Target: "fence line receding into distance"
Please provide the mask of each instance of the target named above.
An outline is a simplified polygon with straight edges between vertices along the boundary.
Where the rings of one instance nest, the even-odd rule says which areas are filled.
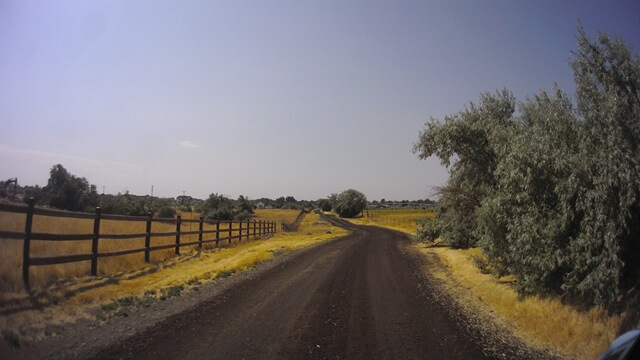
[[[23,253],[23,279],[25,287],[29,290],[29,267],[34,266],[50,265],[84,261],[91,261],[91,275],[97,276],[98,262],[99,258],[125,255],[144,252],[145,261],[150,262],[150,252],[171,248],[175,248],[175,254],[180,255],[180,247],[197,245],[200,250],[203,244],[215,242],[217,247],[220,241],[228,241],[230,245],[233,239],[248,239],[276,233],[276,222],[257,220],[236,221],[230,220],[205,220],[202,216],[198,219],[182,219],[180,214],[175,218],[154,218],[152,212],[145,216],[130,216],[102,214],[99,207],[95,209],[95,213],[72,212],[35,207],[35,200],[30,198],[27,206],[12,204],[0,203],[0,211],[26,214],[25,228],[24,232],[0,231],[0,238],[20,240],[24,240]],[[93,220],[93,232],[85,234],[56,234],[32,232],[33,215],[55,217]],[[30,257],[30,244],[32,240],[45,241],[92,241],[92,249],[90,254],[80,254],[45,257]],[[146,222],[146,232],[142,233],[122,234],[104,234],[100,232],[100,220],[131,221]],[[145,246],[141,248],[107,252],[99,252],[99,239],[139,239],[145,238]],[[152,232],[152,222],[176,223],[176,232]],[[151,246],[151,238],[165,236],[175,236],[175,244]],[[199,223],[199,231],[181,231],[182,223]],[[198,240],[185,243],[181,242],[181,237],[186,235],[198,235]],[[215,225],[215,230],[204,230],[204,224]],[[204,239],[204,234],[215,234],[215,239]],[[233,224],[238,224],[237,228],[233,228]],[[234,230],[238,235],[233,235]]]

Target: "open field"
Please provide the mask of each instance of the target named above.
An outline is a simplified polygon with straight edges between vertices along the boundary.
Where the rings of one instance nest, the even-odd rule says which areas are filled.
[[[254,215],[253,219],[257,220],[272,221],[276,222],[278,231],[280,230],[280,225],[282,222],[291,223],[295,220],[300,211],[292,209],[255,209],[253,215]],[[179,214],[181,214],[183,219],[199,219],[201,214],[196,212],[182,212],[178,211]]]
[[[304,218],[298,233],[279,233],[267,240],[259,240],[243,242],[235,246],[188,253],[132,271],[114,275],[94,277],[84,276],[53,284],[37,293],[35,298],[45,308],[41,310],[28,310],[12,313],[12,307],[23,306],[29,303],[25,292],[0,292],[1,310],[9,314],[0,316],[0,330],[9,329],[20,337],[27,338],[42,337],[46,324],[61,324],[73,322],[80,318],[93,318],[91,309],[101,303],[103,309],[109,309],[124,298],[138,301],[151,302],[176,292],[180,293],[217,277],[225,277],[234,272],[247,269],[258,263],[292,250],[307,246],[346,234],[347,231],[321,220],[317,214],[311,213]]]
[[[483,274],[474,261],[483,256],[480,249],[457,250],[442,246],[428,246],[424,244],[415,244],[416,248],[426,256],[437,258],[441,266],[428,268],[429,274],[440,280],[461,306],[471,312],[483,312],[513,332],[522,340],[533,345],[550,348],[566,356],[581,359],[595,359],[608,347],[618,334],[626,314],[612,315],[598,308],[587,311],[580,311],[556,298],[533,296],[520,297],[510,285],[510,277],[497,278],[490,274]],[[374,216],[348,220],[353,223],[380,226],[413,234],[417,228],[407,225],[407,219],[417,219],[416,210],[393,209],[395,210],[369,210]]]
[[[20,240],[0,239],[0,293],[21,291],[23,287],[21,276],[23,242]],[[31,267],[30,272],[31,284],[34,289],[45,287],[57,281],[84,276],[90,271],[90,261]],[[62,218],[36,215],[33,221],[33,232],[74,234],[93,233],[93,221],[89,219]],[[32,241],[30,256],[35,257],[79,254],[91,252],[91,241],[64,241],[60,242]],[[142,253],[99,259],[98,274],[114,274],[147,266]],[[145,233],[146,221],[125,221],[103,220],[101,224],[101,233],[122,234]],[[100,239],[99,247],[101,252],[135,249],[144,247],[144,237],[135,239]],[[294,210],[257,210],[253,220],[277,221],[279,226],[279,222],[294,219],[300,211]],[[16,213],[0,212],[0,231],[24,231],[25,215]],[[150,263],[157,264],[174,256],[172,248],[151,252]],[[153,223],[152,232],[175,232],[175,224],[163,223]],[[174,244],[174,236],[152,238],[152,246]],[[183,223],[182,231],[198,231],[198,223]],[[197,241],[198,235],[184,235],[181,242]],[[194,213],[182,213],[184,219],[199,218],[200,214]],[[197,249],[197,245],[181,248],[182,252],[187,253]],[[238,224],[232,224],[232,236],[238,235]],[[215,225],[205,224],[204,230],[215,230]],[[215,248],[215,243],[204,244],[203,249]],[[216,234],[207,234],[204,240],[213,238]],[[219,245],[222,247],[230,245],[225,241],[221,241]],[[228,224],[220,224],[221,230],[227,229]],[[221,233],[221,237],[227,234]]]
[[[290,223],[294,222],[296,218],[300,212],[299,210],[285,209],[258,209],[253,211],[256,219],[270,221],[275,221],[277,224],[277,230],[280,231],[280,224],[283,222]]]
[[[365,210],[363,216],[358,218],[348,219],[353,223],[363,225],[370,225],[381,226],[411,234],[415,234],[416,230],[416,222],[421,219],[426,218],[431,218],[435,215],[433,211],[429,209],[376,209],[374,210]]]

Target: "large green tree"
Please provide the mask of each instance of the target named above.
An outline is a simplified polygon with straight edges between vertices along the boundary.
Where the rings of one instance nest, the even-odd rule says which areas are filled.
[[[478,241],[476,213],[483,204],[484,199],[496,188],[495,170],[497,162],[496,155],[501,145],[513,127],[513,116],[515,109],[515,100],[512,94],[506,90],[493,94],[487,93],[481,95],[480,104],[472,103],[461,112],[445,117],[444,123],[432,118],[420,135],[419,140],[414,146],[414,150],[422,160],[435,154],[440,160],[442,164],[449,169],[450,177],[446,185],[439,189],[440,197],[437,208],[437,225],[446,242],[454,247],[467,247],[475,245]]]
[[[640,60],[623,41],[601,33],[594,41],[579,27],[578,48],[570,61],[576,86],[575,105],[569,96],[556,88],[549,92],[544,91],[520,104],[517,114],[514,98],[506,91],[482,95],[479,105],[473,104],[459,113],[445,117],[444,122],[433,120],[427,124],[414,148],[421,159],[435,154],[450,171],[450,179],[440,191],[436,220],[425,224],[421,236],[430,239],[440,236],[453,247],[481,246],[498,272],[516,274],[518,289],[524,293],[551,292],[598,305],[611,304],[625,287],[631,287],[640,280],[640,184]]]
[[[640,236],[640,58],[620,39],[612,39],[606,34],[599,34],[597,40],[590,40],[580,27],[578,41],[579,47],[571,61],[576,85],[578,113],[583,120],[584,129],[580,143],[581,156],[570,189],[577,199],[575,211],[580,215],[580,232],[570,245],[572,267],[565,277],[563,288],[569,293],[594,299],[596,303],[611,302],[619,293],[621,280],[634,281],[639,280]]]
[[[97,200],[97,195],[95,185],[90,185],[86,178],[81,177],[77,177],[69,173],[60,163],[52,167],[47,185],[43,189],[43,196],[42,201],[47,205],[61,209],[73,211],[89,211],[96,206]]]

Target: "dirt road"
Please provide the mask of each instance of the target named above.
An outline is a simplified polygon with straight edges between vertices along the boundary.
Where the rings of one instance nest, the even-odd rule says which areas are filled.
[[[354,233],[343,238],[325,243],[285,264],[270,270],[255,279],[241,283],[219,297],[203,303],[190,312],[172,317],[141,334],[135,336],[99,355],[100,359],[123,358],[249,359],[260,358],[316,359],[483,359],[483,352],[456,324],[430,295],[430,285],[420,278],[414,260],[403,251],[409,240],[403,235],[379,228],[355,226],[338,219],[330,219],[336,224],[350,229]]]

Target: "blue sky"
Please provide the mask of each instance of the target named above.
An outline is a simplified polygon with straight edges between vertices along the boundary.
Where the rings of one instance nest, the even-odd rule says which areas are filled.
[[[176,196],[185,193],[202,198],[215,191],[236,198],[240,193],[251,197],[292,195],[300,199],[313,199],[356,187],[371,199],[417,199],[432,196],[433,187],[444,184],[448,174],[435,158],[420,162],[410,150],[426,120],[457,112],[481,93],[507,87],[521,100],[557,82],[562,89],[573,93],[572,75],[567,60],[575,47],[578,18],[592,37],[599,30],[622,36],[637,54],[640,47],[640,2],[636,1],[86,1],[0,1],[0,178],[18,177],[21,184],[46,184],[50,167],[58,163],[109,193],[125,192],[148,194],[153,183],[156,196]]]

